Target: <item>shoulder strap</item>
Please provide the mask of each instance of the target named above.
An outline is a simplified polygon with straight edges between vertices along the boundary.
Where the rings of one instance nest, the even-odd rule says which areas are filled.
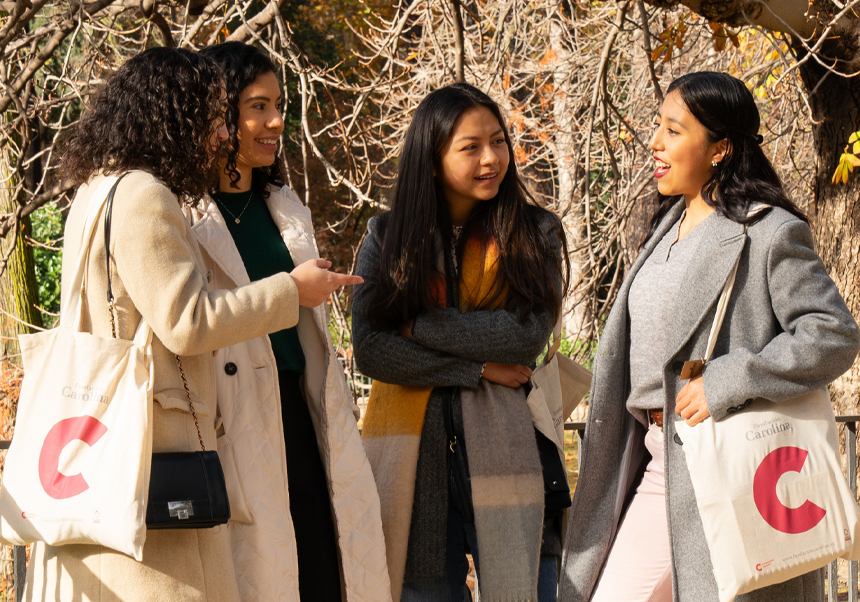
[[[117,337],[115,318],[115,300],[112,293],[111,280],[110,251],[110,237],[112,218],[112,208],[114,196],[119,183],[126,174],[122,174],[116,181],[107,196],[104,223],[104,244],[106,264],[107,284],[107,298],[113,339]],[[179,370],[197,432],[202,451],[206,451],[187,380],[179,355],[175,354],[175,360]],[[138,328],[138,334],[135,338],[136,342],[142,331],[152,333],[142,316],[141,324]]]
[[[706,353],[704,359],[706,364],[711,359],[718,335],[724,320],[729,300],[732,292],[741,258],[743,251],[738,256],[737,260],[727,280],[718,302],[715,316],[709,336]],[[744,234],[747,230],[747,226],[744,226]]]
[[[116,324],[115,319],[115,301],[112,293],[111,278],[110,253],[110,235],[112,219],[112,206],[116,190],[120,182],[127,174],[124,174],[119,177],[110,190],[107,197],[104,221],[104,245],[106,265],[107,289],[107,299],[110,317],[111,329],[113,338],[117,338]]]
[[[547,352],[543,360],[543,363],[549,363],[554,355],[560,347],[561,339],[561,314],[555,324],[552,334],[547,342]]]

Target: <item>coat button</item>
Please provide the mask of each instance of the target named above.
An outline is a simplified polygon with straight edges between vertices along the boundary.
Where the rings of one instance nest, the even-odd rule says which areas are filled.
[[[683,443],[678,434],[679,433],[675,433],[673,437],[674,442],[679,445],[683,445]]]
[[[683,361],[677,360],[672,363],[672,370],[676,375],[680,375],[682,371],[684,363]]]
[[[224,369],[226,374],[231,376],[236,374],[238,369],[237,368],[236,364],[232,362],[229,362],[225,364]]]

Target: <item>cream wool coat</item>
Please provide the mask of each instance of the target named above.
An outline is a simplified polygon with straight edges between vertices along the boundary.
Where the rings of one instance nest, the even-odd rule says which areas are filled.
[[[178,353],[182,358],[207,450],[216,448],[216,379],[212,351],[297,324],[297,289],[287,273],[228,290],[216,290],[207,280],[207,272],[194,234],[182,213],[176,196],[156,178],[144,172],[132,172],[121,181],[115,197],[111,238],[112,286],[118,310],[118,336],[131,339],[142,315],[154,330],[152,348],[154,365],[153,452],[199,450],[198,437],[173,354]],[[34,546],[28,571],[25,596],[26,601],[123,602],[233,602],[240,599],[233,567],[227,526],[204,530],[148,531],[141,561],[96,545]],[[102,218],[91,247],[82,327],[107,338],[111,335],[107,303],[103,225]],[[63,283],[65,293],[81,243],[81,231],[90,197],[103,179],[100,175],[79,189],[66,222]]]
[[[285,451],[276,363],[267,335],[220,350],[215,357],[219,407],[223,418],[223,431],[219,431],[219,453],[227,474],[232,514],[229,529],[237,580],[242,601],[299,601],[295,536],[290,514]],[[347,602],[387,602],[391,600],[378,492],[356,425],[355,407],[342,370],[332,350],[326,305],[300,309],[296,300],[282,306],[287,315],[299,310],[298,333],[306,361],[304,387],[329,485],[342,568],[342,584]],[[217,205],[207,197],[195,210],[187,210],[214,287],[229,288],[248,285],[249,276]],[[319,257],[309,210],[288,187],[270,189],[267,205],[296,265]],[[224,367],[229,361],[238,368],[232,376],[226,373]]]

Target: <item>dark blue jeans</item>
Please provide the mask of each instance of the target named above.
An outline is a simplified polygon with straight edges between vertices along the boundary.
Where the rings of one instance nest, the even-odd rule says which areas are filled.
[[[471,551],[480,587],[480,571],[478,547],[473,524],[465,522],[461,514],[449,504],[447,524],[446,565],[444,577],[436,579],[424,579],[404,581],[400,602],[471,602],[472,597],[466,582],[469,566],[466,556],[467,545]],[[540,559],[538,582],[538,602],[557,602],[557,557],[543,554]]]

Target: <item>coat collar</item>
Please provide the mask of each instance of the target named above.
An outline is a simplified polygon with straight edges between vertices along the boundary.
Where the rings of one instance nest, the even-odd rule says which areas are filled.
[[[289,187],[285,186],[279,189],[271,188],[269,196],[266,200],[270,213],[287,246],[295,265],[319,257],[310,210]]]
[[[222,215],[215,202],[209,195],[205,195],[194,210],[192,216],[192,230],[196,236],[199,244],[204,247],[211,258],[238,287],[251,283],[240,255]]]
[[[204,247],[210,256],[238,287],[250,283],[245,266],[217,204],[207,194],[191,212],[192,229],[196,236],[200,245]],[[290,253],[295,265],[319,257],[313,234],[313,227],[310,212],[287,186],[279,189],[272,187],[266,203],[270,213]]]
[[[674,326],[668,334],[664,361],[669,362],[691,338],[716,302],[745,245],[747,237],[744,225],[735,222],[721,214],[711,216],[710,233],[703,239],[690,262],[680,285],[672,312],[675,319]]]
[[[681,282],[672,314],[675,318],[674,326],[668,334],[664,358],[666,362],[670,361],[691,338],[718,298],[744,247],[747,236],[743,225],[733,221],[718,213],[712,216],[711,233],[704,238],[691,261]],[[670,209],[633,264],[621,288],[612,313],[612,319],[608,320],[604,332],[604,337],[614,341],[623,341],[626,347],[628,338],[628,297],[631,284],[636,275],[659,242],[676,223],[682,214],[685,206],[682,200]]]

